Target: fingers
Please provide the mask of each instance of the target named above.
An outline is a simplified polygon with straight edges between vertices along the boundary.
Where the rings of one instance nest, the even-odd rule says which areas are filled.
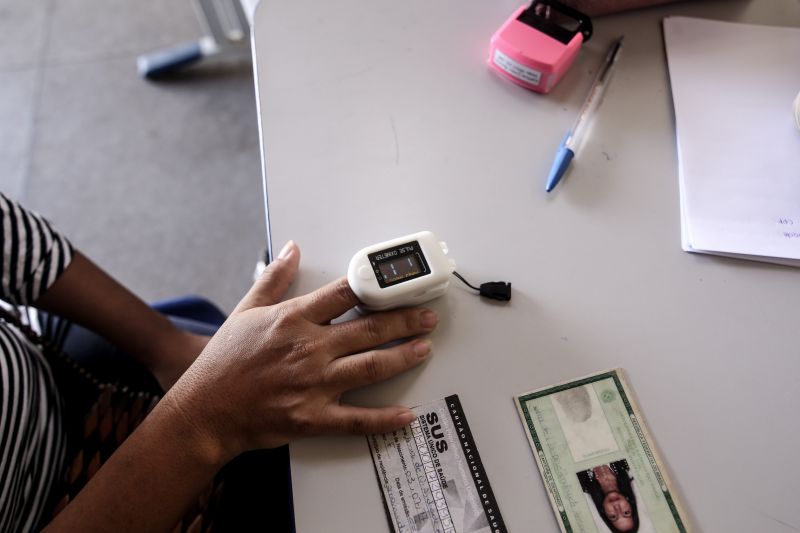
[[[301,306],[307,319],[318,324],[325,324],[340,316],[360,302],[348,284],[346,277],[342,277],[301,298]]]
[[[390,432],[409,425],[416,417],[410,409],[403,407],[368,408],[345,405],[338,405],[330,407],[323,431],[327,433],[365,435]]]
[[[293,241],[289,241],[284,247],[279,254],[266,268],[234,310],[233,314],[252,308],[272,305],[280,302],[296,276],[298,270],[300,258],[300,250]]]
[[[327,381],[338,390],[344,391],[385,380],[417,366],[425,360],[430,352],[431,344],[430,340],[416,340],[386,349],[371,351],[337,359],[329,364]]]
[[[328,330],[327,345],[332,358],[360,352],[396,340],[431,332],[436,326],[438,322],[438,316],[430,309],[411,308],[372,314],[349,321],[331,325]]]

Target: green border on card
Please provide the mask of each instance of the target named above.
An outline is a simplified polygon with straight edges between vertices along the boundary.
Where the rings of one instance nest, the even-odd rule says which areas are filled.
[[[545,483],[559,509],[564,509],[558,512],[567,533],[572,533],[572,528],[570,524],[563,504],[545,456],[543,448],[526,405],[528,401],[551,395],[562,391],[612,378],[645,454],[656,477],[677,526],[681,532],[686,532],[686,529],[654,455],[645,437],[637,416],[629,400],[625,389],[616,370],[603,373],[535,392],[516,397],[520,409],[524,415],[526,424],[536,449],[536,453],[542,465],[542,472]]]

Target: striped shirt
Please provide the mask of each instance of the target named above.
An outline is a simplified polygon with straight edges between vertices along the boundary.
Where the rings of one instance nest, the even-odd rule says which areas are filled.
[[[28,532],[40,527],[50,491],[62,474],[65,462],[66,440],[61,418],[62,404],[50,369],[40,350],[31,344],[12,326],[0,321],[0,532]],[[0,193],[0,299],[7,303],[3,307],[19,313],[36,300],[50,287],[69,264],[73,253],[70,243],[52,229],[49,223],[39,216],[26,210]]]

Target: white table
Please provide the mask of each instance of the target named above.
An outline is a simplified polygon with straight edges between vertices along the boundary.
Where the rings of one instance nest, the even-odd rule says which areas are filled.
[[[447,242],[461,272],[474,282],[503,279],[513,282],[513,302],[504,306],[483,302],[455,280],[448,294],[431,305],[441,314],[432,359],[417,371],[352,395],[347,400],[369,405],[396,403],[414,405],[459,393],[507,525],[511,531],[557,531],[557,526],[512,400],[512,395],[613,367],[625,368],[692,522],[703,531],[789,531],[800,527],[800,390],[800,270],[681,252],[675,133],[660,22],[665,15],[675,14],[768,24],[800,25],[800,4],[793,0],[694,2],[597,19],[594,36],[562,83],[547,97],[528,92],[493,75],[484,64],[490,36],[521,2],[517,0],[469,1],[332,0],[318,3],[263,0],[255,13],[254,42],[260,120],[272,239],[278,249],[291,237],[304,253],[295,293],[305,293],[345,273],[349,259],[361,246],[427,228]],[[298,532],[389,531],[365,438],[343,437],[296,442],[290,447]],[[575,117],[609,41],[624,32],[625,47],[591,135],[566,178],[550,197],[543,192],[545,178],[558,142]]]

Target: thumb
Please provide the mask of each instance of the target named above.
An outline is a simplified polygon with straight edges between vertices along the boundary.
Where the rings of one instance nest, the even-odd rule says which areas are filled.
[[[298,270],[300,258],[300,251],[295,242],[290,240],[283,248],[279,254],[265,269],[236,307],[232,315],[252,308],[272,305],[280,302],[296,276]]]

